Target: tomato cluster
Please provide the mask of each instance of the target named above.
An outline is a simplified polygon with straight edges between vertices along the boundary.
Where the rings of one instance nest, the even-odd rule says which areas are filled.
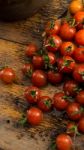
[[[48,112],[52,110],[54,108],[59,111],[65,111],[67,115],[70,122],[68,122],[66,129],[66,133],[63,133],[56,137],[56,143],[58,150],[63,150],[63,146],[65,150],[71,150],[72,146],[72,141],[71,137],[79,133],[79,132],[84,133],[84,88],[83,90],[84,82],[84,31],[83,26],[84,14],[83,10],[75,14],[71,19],[71,17],[67,19],[52,21],[48,22],[45,28],[45,34],[43,42],[43,49],[38,49],[38,47],[34,44],[33,43],[29,44],[27,48],[25,53],[26,57],[30,58],[30,63],[24,65],[22,69],[23,74],[28,76],[30,78],[31,82],[33,85],[28,87],[25,91],[24,96],[28,103],[32,104],[33,106],[27,112],[27,118],[29,123],[33,125],[39,125],[43,118],[43,113],[41,112]],[[55,86],[58,84],[62,83],[63,85],[63,90],[60,92],[55,92],[53,96],[54,97],[51,97],[47,95],[42,95],[41,87],[47,86],[48,82],[49,83]],[[35,107],[36,104],[38,108]]]
[[[31,61],[23,65],[22,70],[23,75],[28,77],[33,85],[26,87],[24,94],[24,97],[28,103],[29,103],[33,106],[28,110],[27,111],[27,118],[28,122],[32,125],[38,125],[42,122],[43,118],[43,112],[48,112],[52,110],[54,108],[59,111],[65,111],[67,115],[70,122],[68,122],[66,129],[66,133],[59,134],[56,138],[56,145],[58,150],[71,150],[72,148],[72,141],[71,137],[79,133],[84,133],[84,78],[84,26],[84,11],[79,9],[80,11],[73,10],[76,12],[75,15],[69,17],[68,19],[67,17],[60,20],[57,20],[48,22],[45,28],[45,34],[43,42],[43,46],[40,50],[37,45],[32,43],[28,45],[26,51],[25,50],[25,54],[29,59]],[[0,71],[0,79],[6,83],[9,84],[16,80],[14,79],[16,78],[14,70],[12,68],[8,68],[6,67]],[[47,95],[42,95],[42,91],[40,88],[48,85],[48,83],[49,83],[55,86],[62,83],[63,87],[62,91],[54,93],[53,97],[51,97]],[[72,9],[72,4],[70,7],[71,11]],[[37,107],[34,106],[37,105]]]

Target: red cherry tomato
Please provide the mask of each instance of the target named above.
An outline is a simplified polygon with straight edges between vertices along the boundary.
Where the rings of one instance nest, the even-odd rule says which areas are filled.
[[[38,106],[42,111],[47,112],[51,110],[52,104],[52,99],[48,96],[41,96],[38,102]]]
[[[71,150],[72,148],[72,140],[70,136],[66,134],[61,134],[57,136],[56,141],[56,145],[58,150]]]
[[[35,71],[34,71],[32,75],[32,79],[31,79],[33,84],[38,87],[41,87],[46,86],[47,82],[47,76],[45,72],[41,70],[37,70]]]
[[[45,47],[50,51],[54,53],[55,52],[59,49],[62,43],[62,41],[60,37],[56,35],[53,35],[49,36],[45,43]]]
[[[77,93],[79,89],[79,87],[76,81],[72,80],[68,80],[70,81],[66,81],[64,84],[63,89],[66,95],[71,96],[75,96]]]
[[[62,92],[58,92],[60,93],[55,93],[53,99],[53,103],[54,107],[58,110],[65,110],[67,107],[69,103],[67,96]]]
[[[47,54],[43,56],[44,64],[47,65],[54,65],[56,62],[56,58],[55,54],[51,53],[53,52],[48,52]]]
[[[75,35],[75,40],[78,45],[84,46],[84,29],[82,29],[78,31]]]
[[[60,48],[60,51],[63,56],[72,56],[74,51],[76,47],[74,43],[70,42],[63,42]]]
[[[42,56],[36,55],[37,56],[33,56],[32,61],[32,63],[35,69],[41,69],[43,66],[43,60]]]
[[[61,27],[60,30],[60,36],[63,40],[67,40],[68,41],[73,39],[75,35],[76,31],[75,27],[74,27],[70,25],[68,24],[70,23],[64,22]]]
[[[15,73],[13,69],[11,68],[5,68],[4,70],[3,68],[2,77],[1,78],[4,83],[9,84],[13,83],[14,80],[15,82],[15,77],[16,79],[15,74]]]
[[[34,69],[32,64],[30,63],[26,63],[28,64],[24,64],[22,70],[23,74],[29,76],[27,77],[31,77],[32,74]]]
[[[58,68],[60,72],[67,73],[71,73],[74,69],[76,64],[74,60],[75,59],[73,59],[69,56],[65,56],[62,58],[58,59]]]
[[[84,117],[83,117],[79,120],[78,125],[78,130],[82,133],[84,133]]]
[[[68,116],[70,119],[75,121],[80,119],[82,115],[83,111],[82,113],[82,109],[79,103],[74,102],[70,104],[69,104],[66,111]]]
[[[42,122],[43,118],[43,114],[41,110],[35,107],[30,108],[27,112],[27,118],[28,122],[32,125],[38,125]]]
[[[62,74],[56,71],[48,71],[47,76],[48,74],[48,80],[51,84],[55,85],[62,82],[63,76]]]
[[[2,79],[4,70],[3,68],[1,71],[0,69],[0,79]]]
[[[82,47],[78,48],[76,48],[74,52],[74,59],[80,63],[84,63],[84,48]]]
[[[71,136],[74,136],[76,134],[77,130],[77,126],[75,125],[76,124],[71,122],[67,124],[67,129],[66,133]]]
[[[36,88],[38,87],[33,86],[29,86],[25,91],[24,96],[29,103],[36,103],[39,99],[41,95],[41,93],[40,89]]]
[[[77,94],[76,98],[76,101],[82,105],[84,106],[84,90],[82,90]]]
[[[27,57],[31,57],[35,55],[37,53],[38,49],[37,45],[32,43],[28,45],[26,49],[25,54]]]
[[[49,21],[46,26],[45,29],[45,31],[47,35],[58,34],[60,30],[61,22],[60,20],[55,20],[57,21]]]
[[[78,30],[83,28],[84,22],[84,11],[78,11],[74,16],[77,26],[77,28]]]
[[[82,64],[81,64],[77,66],[76,67],[74,70],[73,75],[74,79],[78,82],[82,82],[83,84],[84,80],[84,65]]]

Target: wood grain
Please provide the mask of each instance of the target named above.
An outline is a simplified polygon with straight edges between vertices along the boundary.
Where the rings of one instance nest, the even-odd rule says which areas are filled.
[[[28,79],[25,80],[21,72],[21,69],[23,65],[27,60],[25,57],[24,52],[27,44],[32,41],[36,42],[41,48],[42,39],[42,35],[41,37],[44,27],[44,26],[47,21],[47,20],[56,18],[60,16],[65,10],[67,8],[68,4],[65,0],[49,0],[49,3],[43,8],[37,14],[30,18],[26,20],[14,23],[0,22],[0,67],[7,66],[14,68],[15,71],[17,75],[17,80],[14,84],[10,85],[6,85],[2,82],[0,80],[0,149],[5,150],[33,150],[33,148],[36,150],[47,150],[47,148],[49,144],[50,136],[50,132],[53,128],[57,130],[57,133],[60,128],[60,130],[65,126],[67,119],[66,117],[66,120],[61,119],[60,115],[57,111],[57,115],[52,113],[51,113],[44,115],[44,120],[40,126],[36,127],[32,127],[29,125],[25,128],[18,126],[18,121],[27,107],[27,105],[23,95],[25,89],[30,83]],[[48,86],[42,89],[42,94],[45,95],[49,95],[52,97],[53,93],[62,90],[62,86],[54,86],[48,85]],[[79,138],[81,139],[76,139],[81,141],[77,147],[79,147],[78,150],[83,150],[83,146],[82,145],[84,142],[84,137]]]

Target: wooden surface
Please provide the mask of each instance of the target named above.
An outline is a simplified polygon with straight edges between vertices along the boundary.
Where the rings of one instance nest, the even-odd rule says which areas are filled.
[[[2,66],[6,65],[15,69],[17,76],[18,79],[16,83],[12,85],[7,85],[3,84],[0,80],[0,150],[19,150],[17,149],[24,150],[47,150],[49,143],[49,130],[54,129],[52,128],[58,129],[64,126],[64,121],[63,121],[58,117],[60,119],[57,119],[57,116],[48,115],[48,118],[46,114],[44,119],[43,123],[40,126],[35,128],[28,126],[26,129],[19,126],[18,128],[17,123],[23,112],[26,106],[26,103],[23,97],[24,90],[27,85],[30,84],[28,80],[25,81],[21,73],[21,69],[24,63],[26,62],[24,54],[24,51],[28,43],[34,41],[38,44],[39,47],[41,47],[42,41],[42,34],[44,26],[47,21],[47,20],[59,17],[65,10],[66,9],[68,5],[66,1],[67,0],[49,0],[49,3],[39,11],[39,13],[28,19],[23,21],[11,23],[4,22],[0,22],[0,66]],[[59,87],[47,86],[43,91],[43,95],[47,94],[51,96],[55,92],[53,91],[61,90],[61,87],[57,86]],[[82,145],[80,150],[84,150],[83,149]],[[83,137],[81,140],[82,144],[83,142]],[[17,102],[18,100],[18,104],[17,106]]]

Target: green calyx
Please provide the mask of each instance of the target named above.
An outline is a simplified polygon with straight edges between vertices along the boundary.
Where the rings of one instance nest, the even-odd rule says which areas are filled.
[[[72,46],[68,46],[66,49],[67,52],[71,52]]]
[[[64,60],[64,65],[62,65],[67,67],[72,63],[70,62],[74,62],[71,60]]]
[[[30,93],[32,97],[35,97],[36,95],[36,91],[31,91]]]
[[[49,99],[47,99],[44,103],[47,107],[51,107],[51,100]]]
[[[55,25],[54,21],[52,20],[50,23],[50,29],[53,29]]]
[[[50,38],[49,43],[51,47],[56,47],[56,45],[53,39],[54,38]]]

